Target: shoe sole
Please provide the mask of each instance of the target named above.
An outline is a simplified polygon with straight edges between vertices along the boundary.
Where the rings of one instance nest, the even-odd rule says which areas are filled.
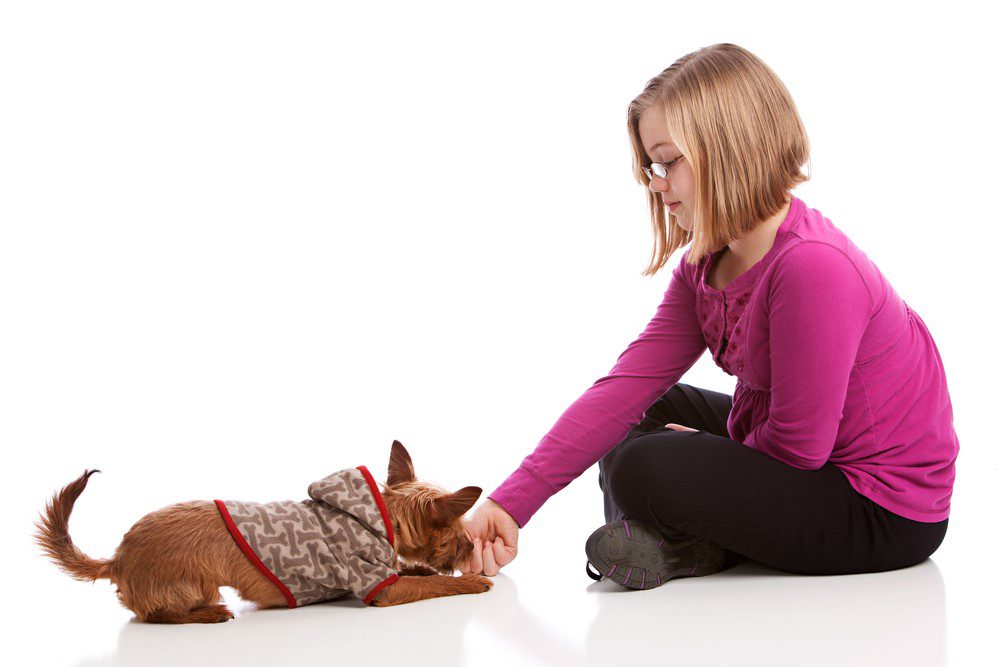
[[[646,589],[658,587],[670,579],[713,574],[721,570],[725,561],[725,550],[700,538],[694,538],[680,542],[669,542],[660,534],[644,523],[627,519],[598,528],[588,539],[585,546],[588,559],[601,575],[625,587],[635,589]]]

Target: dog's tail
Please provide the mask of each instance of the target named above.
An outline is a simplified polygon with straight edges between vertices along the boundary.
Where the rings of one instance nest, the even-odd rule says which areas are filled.
[[[76,579],[84,581],[92,581],[109,577],[113,560],[96,560],[89,557],[73,544],[68,531],[68,521],[75,502],[86,487],[89,477],[99,470],[86,470],[83,475],[63,488],[52,497],[41,514],[40,521],[35,522],[36,529],[35,539],[45,554],[53,560],[61,570]]]

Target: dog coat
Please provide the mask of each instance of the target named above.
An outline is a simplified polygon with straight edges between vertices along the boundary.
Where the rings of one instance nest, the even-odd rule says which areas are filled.
[[[280,501],[265,503],[215,500],[229,533],[253,565],[279,589],[290,607],[341,598],[353,592],[368,606],[376,593],[398,580],[392,523],[383,498],[372,476],[364,465],[336,472],[308,486],[309,499],[301,501]]]

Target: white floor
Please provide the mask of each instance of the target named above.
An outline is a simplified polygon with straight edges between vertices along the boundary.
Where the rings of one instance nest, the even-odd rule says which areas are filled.
[[[522,530],[521,556],[495,578],[495,587],[486,594],[435,599],[391,608],[369,608],[356,599],[289,610],[256,611],[225,591],[238,615],[234,621],[216,625],[163,626],[138,624],[118,604],[107,581],[93,585],[72,581],[27,548],[12,581],[15,598],[6,607],[7,651],[36,665],[108,666],[113,665],[269,665],[305,663],[371,665],[622,665],[632,660],[689,666],[702,665],[965,665],[996,664],[995,541],[993,534],[974,533],[958,521],[933,559],[906,570],[875,574],[826,577],[796,577],[750,561],[713,576],[678,579],[650,591],[626,591],[610,581],[592,582],[584,572],[583,542],[595,526],[553,519],[563,515],[560,498],[553,514],[538,522],[539,530]]]

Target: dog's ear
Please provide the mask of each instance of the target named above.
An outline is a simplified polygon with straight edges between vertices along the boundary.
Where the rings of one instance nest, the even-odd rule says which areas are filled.
[[[453,493],[443,496],[432,501],[432,521],[435,525],[442,526],[449,524],[465,514],[476,502],[482,493],[482,488],[473,486],[467,486]]]
[[[394,440],[391,449],[388,470],[387,486],[395,486],[407,482],[415,481],[415,474],[411,458],[407,451],[398,440]]]

